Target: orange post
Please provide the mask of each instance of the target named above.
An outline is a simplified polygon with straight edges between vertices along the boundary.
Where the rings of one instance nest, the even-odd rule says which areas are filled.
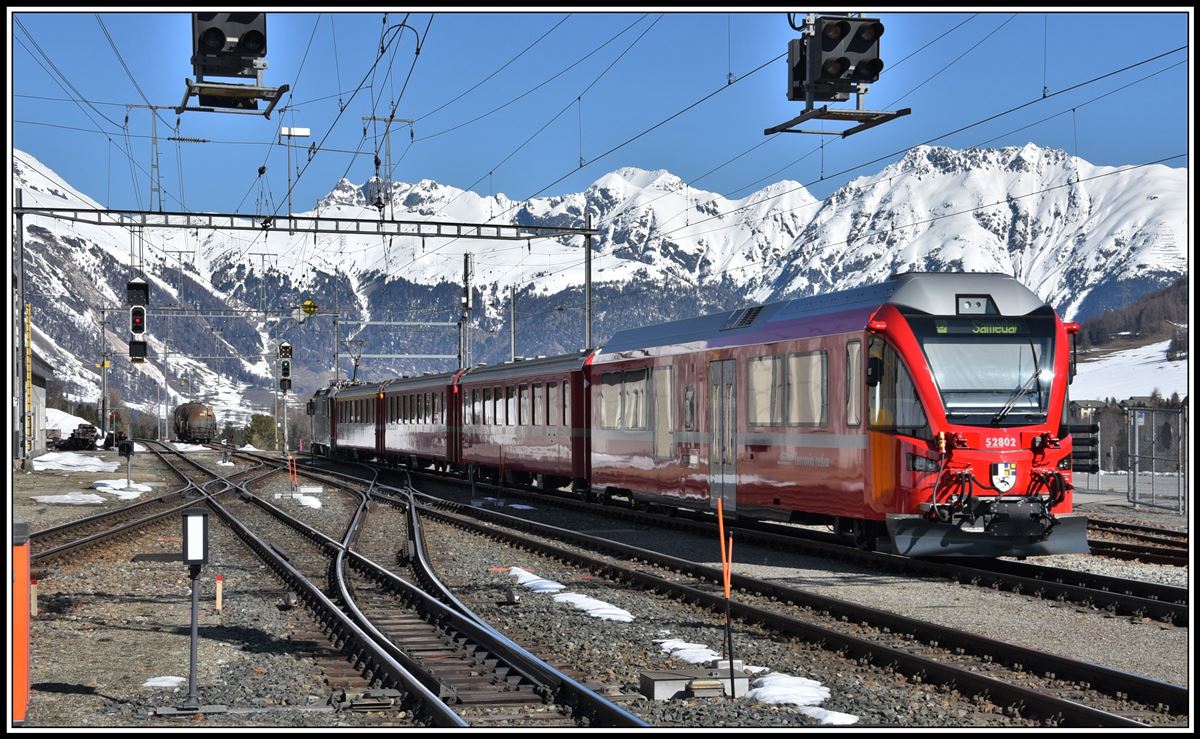
[[[732,625],[731,620],[731,571],[732,549],[732,535],[730,535],[727,548],[724,526],[723,507],[723,499],[717,498],[718,526],[720,543],[723,585],[725,597],[726,637],[726,654],[728,661],[731,698],[736,698],[736,692],[733,659]]]
[[[30,547],[27,523],[13,521],[12,582],[12,662],[11,687],[13,711],[12,716],[12,727],[25,726],[30,691]]]
[[[223,579],[222,575],[216,575],[216,582],[215,610],[218,612],[222,612],[223,596]]]

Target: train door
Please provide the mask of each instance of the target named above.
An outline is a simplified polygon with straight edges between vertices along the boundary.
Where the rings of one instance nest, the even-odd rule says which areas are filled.
[[[736,388],[735,359],[709,362],[709,427],[711,439],[709,455],[710,503],[715,510],[717,500],[722,499],[724,511],[732,513],[736,510],[736,451],[735,447],[736,425]]]

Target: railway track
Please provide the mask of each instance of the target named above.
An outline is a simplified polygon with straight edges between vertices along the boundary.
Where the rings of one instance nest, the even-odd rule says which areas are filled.
[[[740,593],[736,610],[742,618],[775,626],[784,631],[881,664],[894,664],[906,674],[989,695],[992,701],[1007,700],[1052,722],[1082,726],[1178,725],[1187,721],[1188,701],[1186,688],[952,629],[735,574],[733,580]],[[609,577],[651,589],[669,591],[719,611],[725,603],[716,593],[721,574],[716,570],[622,544],[434,498],[418,508],[445,521],[523,547],[529,547]],[[849,626],[844,629],[830,629],[778,612],[781,604],[807,611]],[[563,543],[576,544],[591,551],[601,551],[638,564],[634,569],[567,549]],[[542,543],[517,533],[540,533]],[[647,564],[662,569],[658,574],[647,573]],[[325,472],[343,480],[348,474]],[[1023,563],[1007,563],[1019,568]]]
[[[43,565],[59,557],[76,552],[86,547],[129,535],[156,521],[161,520],[192,505],[204,494],[203,485],[181,472],[158,448],[160,442],[140,440],[150,451],[167,464],[180,479],[182,486],[168,493],[127,506],[31,533],[31,561]],[[238,472],[247,475],[256,468]]]
[[[890,666],[907,676],[955,687],[959,692],[986,696],[993,702],[1021,706],[1022,715],[1032,714],[1060,726],[1130,726],[1187,724],[1188,689],[1007,643],[744,576],[733,575],[733,585],[740,592],[732,606],[733,615],[877,664]],[[726,604],[719,591],[720,571],[646,550],[428,496],[423,512],[443,522],[578,566],[609,579],[696,603],[721,614]]]
[[[903,574],[937,577],[989,589],[998,589],[1047,600],[1064,601],[1126,615],[1158,619],[1179,626],[1188,625],[1190,597],[1187,589],[1143,581],[1105,576],[1028,562],[974,558],[918,559],[860,549],[844,544],[833,534],[766,522],[734,522],[726,527],[738,540],[849,562],[875,569]],[[685,530],[715,537],[715,516],[676,509],[666,513],[654,513],[616,504],[601,506],[562,494],[552,494],[532,489],[470,482],[454,477],[421,471],[410,473],[413,478],[489,494],[520,498],[570,510],[583,511],[653,527]]]
[[[1101,556],[1158,564],[1185,566],[1189,565],[1189,533],[1106,520],[1089,520],[1089,531],[1093,536],[1087,540],[1092,553]]]
[[[471,614],[465,614],[354,551],[368,505],[367,492],[360,492],[358,509],[341,541],[317,531],[256,496],[241,496],[229,505],[231,514],[251,521],[253,530],[329,600],[347,613],[364,631],[425,688],[471,725],[608,726],[646,726],[642,721],[579,685],[571,686],[570,679],[525,652]],[[419,551],[420,530],[409,536],[407,551]],[[405,528],[384,525],[382,529],[394,532]],[[425,573],[420,578],[430,583],[433,574]],[[391,505],[403,505],[403,501],[392,499]]]

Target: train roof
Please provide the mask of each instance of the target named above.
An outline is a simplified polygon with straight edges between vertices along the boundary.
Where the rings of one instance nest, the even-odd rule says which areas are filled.
[[[483,366],[471,368],[460,379],[460,384],[468,384],[474,382],[489,382],[523,378],[534,375],[578,371],[582,369],[589,353],[585,350],[569,354],[528,359],[520,359],[514,362],[507,362],[494,366]]]
[[[1049,305],[1012,276],[995,273],[937,273],[911,272],[894,276],[885,282],[846,290],[799,298],[618,332],[605,346],[597,360],[627,358],[630,352],[667,346],[688,345],[693,348],[736,346],[863,329],[871,314],[883,305],[891,304],[902,308],[933,315],[956,315],[958,296],[989,296],[997,314],[1011,316],[1026,315]],[[836,313],[844,320],[830,321]]]
[[[384,382],[385,393],[402,392],[410,390],[441,389],[452,383],[457,372],[430,373],[417,376],[395,378]]]

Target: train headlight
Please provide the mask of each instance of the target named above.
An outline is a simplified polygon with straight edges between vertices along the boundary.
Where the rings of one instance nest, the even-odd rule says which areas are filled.
[[[907,455],[907,469],[911,471],[928,472],[934,472],[938,471],[938,461],[921,455],[911,453]]]

